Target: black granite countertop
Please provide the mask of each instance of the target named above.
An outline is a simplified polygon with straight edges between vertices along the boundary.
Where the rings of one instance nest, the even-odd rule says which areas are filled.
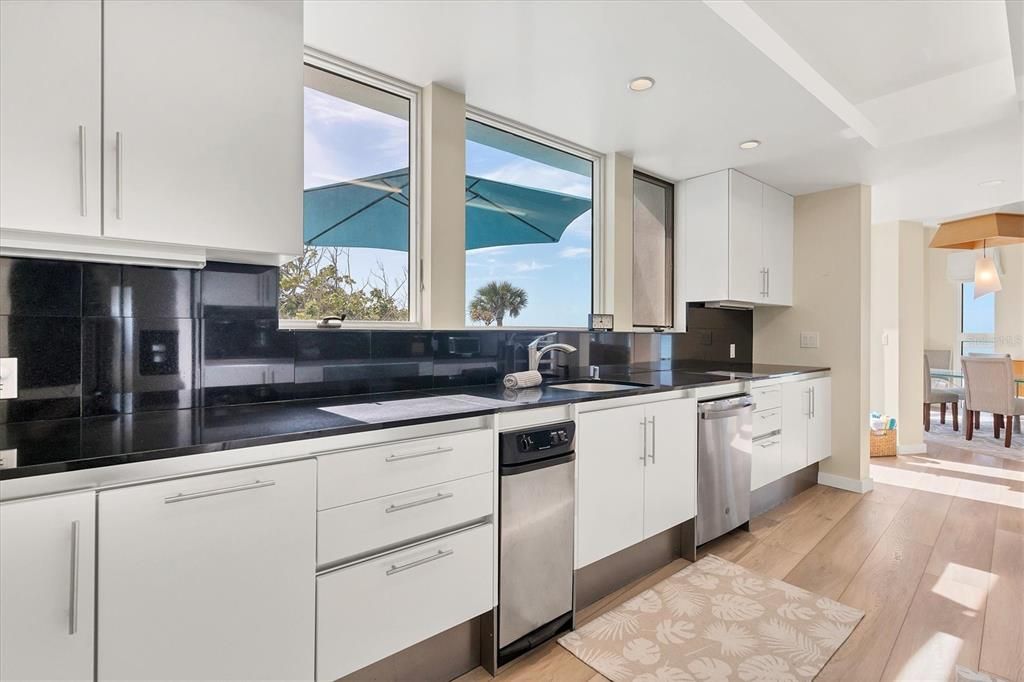
[[[591,393],[555,388],[550,384],[514,392],[499,385],[470,386],[443,390],[410,391],[297,401],[136,413],[130,415],[6,423],[0,426],[0,450],[7,461],[0,471],[0,480],[204,453],[484,415],[514,410],[630,396],[679,389],[821,371],[828,368],[773,365],[675,365],[668,367],[653,364],[604,370],[602,380],[645,384],[615,392]],[[391,406],[395,401],[415,401]],[[339,408],[334,413],[323,408]]]

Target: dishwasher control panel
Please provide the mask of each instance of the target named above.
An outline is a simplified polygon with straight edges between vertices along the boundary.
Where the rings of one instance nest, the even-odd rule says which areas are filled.
[[[570,453],[574,449],[575,422],[561,422],[548,425],[533,427],[528,429],[501,433],[499,443],[499,456],[502,465],[515,465]]]

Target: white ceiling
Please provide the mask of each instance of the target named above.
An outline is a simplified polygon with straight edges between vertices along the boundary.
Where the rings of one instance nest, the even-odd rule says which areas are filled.
[[[417,85],[438,82],[466,93],[467,103],[600,151],[630,153],[639,168],[676,180],[732,166],[797,195],[860,182],[872,185],[875,221],[902,219],[931,221],[1024,200],[1024,120],[1021,116],[1020,65],[1015,73],[1011,44],[1019,56],[1024,16],[1000,0],[856,2],[765,0],[750,3],[756,31],[720,10],[699,2],[483,1],[436,1],[390,2],[306,0],[305,36],[309,45]],[[625,82],[637,75],[653,75],[658,85],[646,93],[630,93]],[[737,143],[750,137],[765,141],[756,151],[740,151]],[[977,183],[1002,177],[1003,185],[981,188]]]

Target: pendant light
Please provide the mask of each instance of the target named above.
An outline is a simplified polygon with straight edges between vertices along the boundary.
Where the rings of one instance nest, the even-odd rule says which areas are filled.
[[[998,272],[994,260],[987,256],[987,239],[983,244],[983,256],[976,261],[975,267],[974,290],[974,299],[977,299],[987,294],[1000,291],[1002,287]]]

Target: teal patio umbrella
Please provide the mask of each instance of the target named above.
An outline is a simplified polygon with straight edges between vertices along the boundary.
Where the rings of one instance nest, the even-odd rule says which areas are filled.
[[[308,189],[304,193],[304,242],[312,246],[363,247],[408,251],[409,174],[407,168],[393,171],[346,182]],[[466,176],[466,250],[508,245],[558,242],[570,223],[592,207],[591,200],[564,194],[475,177]]]

